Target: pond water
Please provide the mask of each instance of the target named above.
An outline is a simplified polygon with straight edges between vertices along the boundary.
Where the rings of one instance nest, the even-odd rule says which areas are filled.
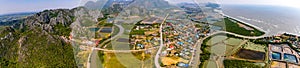
[[[99,30],[101,28],[89,28],[90,31],[95,32]]]
[[[103,28],[99,31],[101,32],[106,33],[111,33],[112,32],[112,28]]]
[[[276,52],[273,52],[272,55],[272,59],[275,60],[281,60],[281,54]]]
[[[298,63],[296,56],[289,54],[284,54],[284,60],[288,62],[297,63]]]

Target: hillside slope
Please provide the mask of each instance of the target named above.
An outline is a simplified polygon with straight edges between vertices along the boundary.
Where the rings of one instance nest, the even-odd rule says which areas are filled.
[[[13,67],[11,68],[18,67],[58,67],[77,68],[75,60],[72,47],[68,40],[64,38],[69,36],[71,31],[70,25],[75,19],[74,14],[73,16],[74,10],[73,8],[72,10],[66,9],[59,9],[55,10],[46,10],[42,12],[33,15],[25,19],[20,23],[14,25],[10,27],[5,28],[4,30],[0,32],[0,67]]]

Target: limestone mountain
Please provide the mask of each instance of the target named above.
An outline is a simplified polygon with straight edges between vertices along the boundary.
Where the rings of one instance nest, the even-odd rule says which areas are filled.
[[[70,25],[74,22],[75,18],[74,13],[78,8],[74,8],[76,9],[65,9],[47,10],[35,14],[26,18],[19,23],[12,26],[6,28],[2,31],[0,33],[0,67],[13,67],[11,68],[18,67],[26,67],[24,68],[31,67],[58,67],[77,68],[76,63],[74,58],[73,49],[71,45],[66,38],[70,35],[71,30]]]

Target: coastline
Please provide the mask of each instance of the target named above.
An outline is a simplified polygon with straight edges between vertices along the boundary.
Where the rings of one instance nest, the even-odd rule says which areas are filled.
[[[239,22],[247,25],[254,28],[255,29],[256,29],[265,33],[265,34],[261,36],[264,36],[269,35],[269,32],[266,31],[262,29],[257,26],[251,24],[239,19],[233,17],[225,14],[224,13],[220,13],[221,15],[226,17],[231,18],[237,21],[239,21]]]

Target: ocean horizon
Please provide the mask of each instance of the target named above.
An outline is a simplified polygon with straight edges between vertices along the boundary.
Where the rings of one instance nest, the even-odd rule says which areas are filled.
[[[253,25],[258,27],[266,31],[268,36],[280,34],[284,33],[288,33],[293,34],[300,35],[300,10],[295,8],[279,6],[261,5],[222,5],[222,9],[223,13],[230,16],[238,19]]]

